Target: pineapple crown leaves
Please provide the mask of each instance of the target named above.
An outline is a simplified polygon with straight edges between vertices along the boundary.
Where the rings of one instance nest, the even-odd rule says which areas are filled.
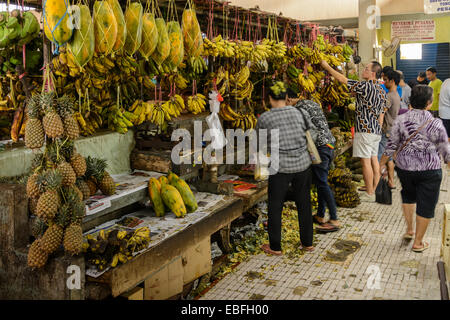
[[[36,238],[40,238],[45,232],[48,227],[48,226],[45,222],[45,221],[37,217],[36,217],[33,222],[32,227],[32,235]]]
[[[67,139],[63,141],[57,139],[54,143],[47,145],[46,153],[50,161],[56,164],[58,164],[64,161],[69,161],[73,154],[74,145],[73,141],[67,140]]]
[[[28,99],[26,103],[26,107],[27,113],[30,118],[39,119],[42,117],[43,110],[42,109],[40,102],[40,97],[39,95],[35,95]]]
[[[37,153],[32,160],[31,169],[31,174],[38,172],[43,168],[45,168],[47,163],[46,160],[46,159],[43,153]]]
[[[62,118],[66,118],[73,115],[74,111],[73,111],[76,104],[75,103],[75,98],[66,94],[56,100],[56,109],[58,113]]]
[[[86,178],[95,177],[98,181],[102,180],[106,170],[107,164],[106,160],[97,158],[93,158],[89,156],[86,160],[87,167],[85,175]]]
[[[44,92],[39,96],[39,100],[42,110],[46,111],[44,112],[46,113],[53,112],[57,111],[55,109],[55,100],[56,96],[54,92]]]
[[[39,175],[37,179],[37,183],[39,187],[40,190],[45,191],[56,190],[61,186],[62,180],[62,176],[60,172],[58,170],[54,169],[50,169],[43,172]]]
[[[54,219],[54,223],[64,228],[67,226],[70,220],[71,211],[70,204],[66,203],[62,205],[59,210],[58,213]]]

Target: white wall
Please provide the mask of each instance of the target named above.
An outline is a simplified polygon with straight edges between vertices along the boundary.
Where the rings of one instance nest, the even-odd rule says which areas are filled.
[[[282,12],[284,16],[305,21],[329,20],[338,19],[355,18],[359,16],[358,4],[358,0],[275,0],[230,0],[231,4],[247,8],[254,8],[257,4],[261,10],[276,13]],[[424,12],[424,0],[377,0],[377,5],[380,6],[382,16],[391,15],[403,14],[420,13]]]

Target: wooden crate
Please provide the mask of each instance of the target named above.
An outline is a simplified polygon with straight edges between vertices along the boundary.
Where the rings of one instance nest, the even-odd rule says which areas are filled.
[[[442,234],[441,256],[445,264],[446,275],[447,279],[450,279],[450,204],[445,204],[444,209],[443,229]]]

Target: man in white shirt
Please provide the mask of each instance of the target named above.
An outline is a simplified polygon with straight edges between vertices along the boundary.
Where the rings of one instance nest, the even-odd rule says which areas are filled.
[[[442,120],[445,127],[450,141],[450,78],[446,80],[445,80],[441,87],[440,95],[439,100],[439,116]]]
[[[399,86],[402,88],[402,92],[400,109],[409,109],[409,102],[411,94],[412,89],[411,88],[405,81],[403,72],[399,70],[396,70],[396,72],[400,74],[400,82]]]

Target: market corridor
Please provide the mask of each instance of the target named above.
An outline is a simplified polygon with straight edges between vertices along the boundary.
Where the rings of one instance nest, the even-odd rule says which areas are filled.
[[[411,250],[412,242],[407,242],[401,238],[405,231],[405,226],[402,214],[399,182],[396,178],[397,189],[393,191],[393,204],[389,206],[372,203],[363,203],[354,209],[339,209],[339,214],[342,220],[343,227],[339,232],[316,236],[316,250],[312,253],[307,253],[298,259],[289,261],[285,256],[278,257],[261,254],[249,258],[208,291],[201,299],[222,300],[310,300],[314,299],[327,300],[388,300],[409,300],[413,299],[426,300],[440,300],[439,282],[436,265],[440,258],[444,209],[444,203],[450,203],[450,182],[448,178],[449,170],[444,170],[440,197],[436,212],[436,217],[432,220],[425,236],[426,241],[430,242],[430,248],[422,253],[416,253]]]

